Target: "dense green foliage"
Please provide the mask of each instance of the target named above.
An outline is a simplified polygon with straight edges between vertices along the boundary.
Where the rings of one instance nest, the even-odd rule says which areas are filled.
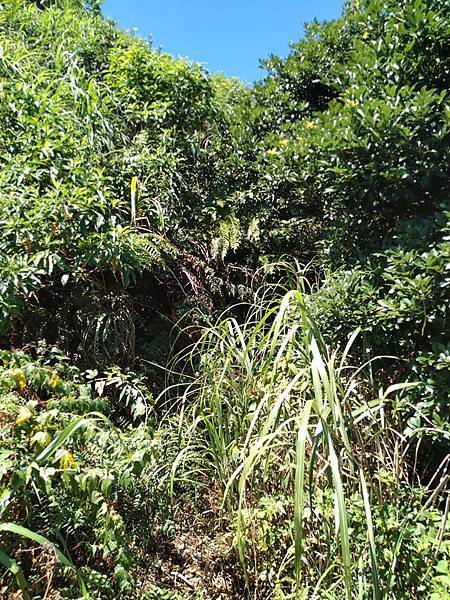
[[[81,0],[0,0],[0,596],[7,598],[140,598],[150,600],[200,598],[356,598],[441,599],[450,594],[449,447],[450,346],[448,316],[450,280],[450,6],[448,0],[356,0],[346,4],[340,20],[310,24],[286,60],[273,56],[264,63],[268,75],[252,88],[161,52],[102,17],[100,3]]]

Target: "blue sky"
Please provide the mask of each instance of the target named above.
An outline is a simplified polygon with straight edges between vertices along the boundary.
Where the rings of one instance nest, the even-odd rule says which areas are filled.
[[[211,72],[221,71],[230,76],[237,76],[244,80],[251,82],[260,77],[264,72],[258,67],[260,58],[265,58],[271,53],[284,56],[289,52],[289,41],[297,41],[302,33],[303,23],[316,17],[320,20],[335,18],[341,14],[342,0],[104,0],[103,13],[115,19],[123,28],[135,28],[142,37],[151,36],[154,45],[177,56],[185,56],[197,62],[205,63]]]

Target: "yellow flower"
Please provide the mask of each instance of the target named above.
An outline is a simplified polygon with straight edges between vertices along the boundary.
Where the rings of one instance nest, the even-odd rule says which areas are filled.
[[[355,100],[351,99],[346,99],[345,103],[348,107],[353,108],[357,107],[358,105],[358,104]]]
[[[60,464],[61,468],[65,469],[69,468],[73,465],[75,461],[72,452],[68,451],[69,450],[64,450],[61,454],[59,458],[60,458]]]
[[[50,386],[54,389],[57,387],[61,380],[58,374],[58,373],[55,372],[50,379]]]
[[[22,390],[26,387],[27,383],[26,384],[26,379],[22,370],[20,369],[14,369],[13,374],[14,379],[19,389]]]

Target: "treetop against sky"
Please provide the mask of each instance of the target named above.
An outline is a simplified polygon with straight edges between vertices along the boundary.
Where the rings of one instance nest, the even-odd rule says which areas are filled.
[[[289,49],[289,41],[296,41],[300,37],[304,23],[313,19],[324,20],[338,17],[342,9],[342,0],[277,0],[229,0],[225,2],[211,0],[105,0],[103,7],[104,14],[115,19],[123,27],[137,29],[138,34],[144,37],[151,36],[155,45],[170,53],[187,57],[197,62],[205,63],[211,72],[223,72],[229,76],[237,76],[250,82],[260,77],[262,73],[258,62],[272,53],[285,56]]]

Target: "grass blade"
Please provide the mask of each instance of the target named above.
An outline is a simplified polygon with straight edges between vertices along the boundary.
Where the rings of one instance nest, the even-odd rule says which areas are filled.
[[[372,576],[373,592],[374,600],[381,600],[380,582],[376,549],[372,517],[368,490],[362,469],[360,469],[360,478],[365,511],[368,529],[369,551],[370,549]]]
[[[300,587],[302,550],[302,522],[305,492],[304,490],[305,476],[305,463],[306,459],[305,454],[308,424],[312,405],[311,399],[305,405],[301,418],[298,430],[296,448],[295,486],[294,520],[295,542],[295,560],[296,582],[297,591]]]

